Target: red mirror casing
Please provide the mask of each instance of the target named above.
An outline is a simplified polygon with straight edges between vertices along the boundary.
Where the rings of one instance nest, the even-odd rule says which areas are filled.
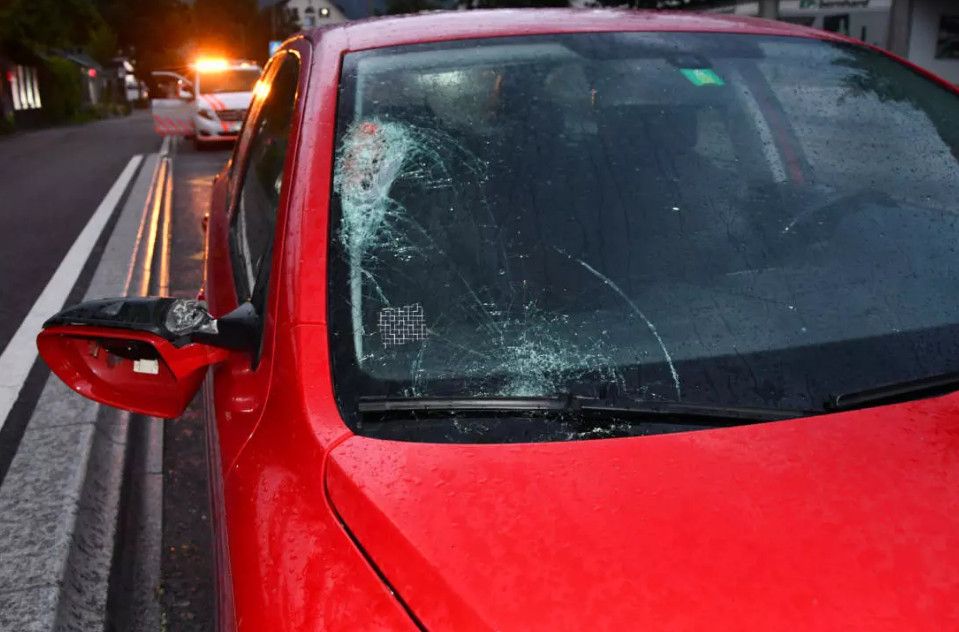
[[[40,355],[55,374],[76,392],[98,402],[133,412],[164,418],[179,417],[202,383],[207,367],[225,359],[229,351],[198,343],[189,343],[179,347],[155,334],[124,329],[78,325],[59,325],[46,328],[38,335],[37,342]]]

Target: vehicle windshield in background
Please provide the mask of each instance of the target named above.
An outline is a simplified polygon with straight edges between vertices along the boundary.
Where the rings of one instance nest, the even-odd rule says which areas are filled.
[[[855,46],[798,38],[719,34],[609,33],[495,39],[391,48],[346,55],[339,101],[331,240],[330,319],[335,391],[346,421],[356,424],[360,397],[589,397],[820,412],[833,395],[959,369],[959,161],[959,97],[880,54]]]
[[[234,69],[206,72],[202,72],[198,74],[199,90],[200,94],[210,94],[236,92],[250,92],[260,75],[260,69]]]

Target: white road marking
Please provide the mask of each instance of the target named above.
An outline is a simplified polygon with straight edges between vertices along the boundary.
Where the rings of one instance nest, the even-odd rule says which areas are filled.
[[[61,309],[74,286],[85,263],[143,158],[141,154],[132,157],[89,220],[0,356],[0,430],[4,424],[37,357],[36,338],[45,320]]]

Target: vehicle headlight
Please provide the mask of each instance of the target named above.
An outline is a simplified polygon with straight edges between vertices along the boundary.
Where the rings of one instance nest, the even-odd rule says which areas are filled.
[[[200,109],[202,110],[198,110],[198,116],[211,121],[215,121],[216,119],[211,110]]]

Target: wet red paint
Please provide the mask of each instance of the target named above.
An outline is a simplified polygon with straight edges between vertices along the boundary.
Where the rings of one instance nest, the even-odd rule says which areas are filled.
[[[755,20],[625,12],[505,11],[384,19],[332,29],[286,44],[313,58],[308,87],[297,114],[297,148],[285,168],[294,183],[280,210],[281,242],[274,252],[270,315],[278,335],[266,342],[264,354],[273,372],[261,391],[243,386],[241,362],[223,366],[234,386],[217,384],[214,405],[223,479],[219,492],[225,585],[220,618],[246,630],[410,628],[414,624],[397,595],[427,627],[438,629],[506,628],[605,629],[645,625],[693,628],[812,626],[900,627],[905,624],[941,623],[957,616],[958,495],[950,481],[956,469],[955,397],[865,412],[725,430],[634,439],[514,446],[465,446],[392,443],[353,436],[341,420],[334,401],[328,362],[326,318],[326,246],[339,63],[346,50],[457,38],[590,30],[724,31],[841,39],[829,34]],[[222,314],[236,305],[227,247],[227,185],[222,177],[214,193],[207,286],[212,308]],[[238,401],[257,412],[237,418]],[[395,597],[376,571],[397,589]]]
[[[672,435],[582,442],[499,446],[400,443],[353,437],[332,451],[328,482],[332,502],[372,558],[428,629],[712,629],[952,629],[959,625],[959,395],[939,399],[809,419]]]
[[[83,325],[58,325],[46,328],[38,335],[37,344],[40,355],[53,372],[76,392],[91,399],[133,412],[164,418],[173,418],[181,414],[200,386],[208,367],[226,359],[228,351],[193,342],[179,347],[154,334],[138,331]],[[155,371],[136,371],[133,361],[114,354],[111,349],[129,344],[141,344],[151,348],[156,354]]]
[[[354,436],[343,423],[334,400],[328,357],[326,248],[340,60],[346,51],[440,40],[559,32],[660,31],[753,33],[850,41],[832,34],[758,20],[685,14],[551,10],[449,13],[351,23],[290,40],[284,46],[303,58],[303,75],[280,205],[261,359],[255,369],[245,354],[233,354],[215,369],[207,402],[219,583],[218,619],[223,630],[414,629],[417,620],[430,629],[630,629],[953,628],[959,625],[959,402],[956,396],[803,420],[644,438],[497,446],[438,445],[390,442]],[[215,317],[237,307],[228,237],[236,184],[228,179],[238,165],[228,165],[214,186],[204,287]],[[243,135],[235,154],[242,162],[249,141]]]
[[[555,9],[473,11],[463,15],[453,12],[439,12],[426,15],[379,18],[352,23],[339,28],[348,40],[344,50],[360,50],[388,46],[471,38],[558,33],[631,31],[660,32],[714,32],[812,37],[837,41],[856,41],[835,34],[784,23],[736,16],[682,12],[649,12],[629,10],[591,9]],[[326,37],[327,32],[318,32],[313,37]]]

